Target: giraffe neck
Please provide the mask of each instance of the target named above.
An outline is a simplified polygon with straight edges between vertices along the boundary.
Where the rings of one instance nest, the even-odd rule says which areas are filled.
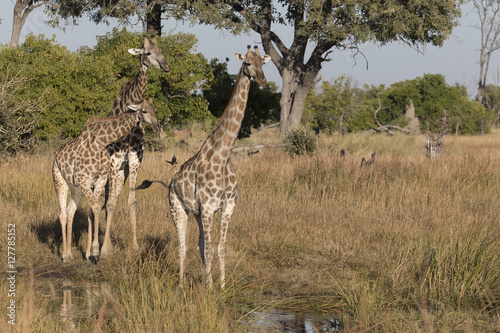
[[[221,118],[210,135],[208,141],[210,140],[215,150],[221,151],[226,150],[230,151],[236,140],[244,117],[250,85],[250,78],[243,73],[243,66],[238,75],[237,81],[228,105],[227,106]]]
[[[147,82],[147,75],[148,67],[143,64],[141,58],[141,64],[139,72],[134,78],[120,88],[119,94],[115,100],[113,107],[109,115],[118,115],[126,112],[129,105],[138,104],[143,100],[146,88]]]
[[[120,115],[103,118],[90,118],[87,123],[84,129],[88,130],[94,138],[94,140],[98,145],[101,150],[108,145],[117,141],[131,131],[133,127],[137,126],[140,121],[138,112],[129,112]]]

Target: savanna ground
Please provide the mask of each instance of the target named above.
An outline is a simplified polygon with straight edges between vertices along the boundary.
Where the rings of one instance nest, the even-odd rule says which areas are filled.
[[[138,254],[129,248],[130,230],[125,188],[116,211],[112,236],[115,246],[114,256],[93,265],[83,259],[86,244],[88,204],[85,200],[75,216],[73,262],[64,266],[59,259],[61,236],[56,198],[51,173],[54,150],[3,160],[0,164],[0,199],[2,266],[7,273],[7,224],[15,224],[16,285],[16,326],[8,324],[9,285],[4,278],[0,285],[0,298],[4,314],[0,323],[1,331],[38,332],[77,330],[84,332],[242,332],[251,330],[251,311],[279,308],[292,312],[314,312],[337,313],[345,332],[500,332],[500,131],[489,135],[473,137],[447,137],[443,157],[434,161],[425,158],[425,137],[372,135],[321,136],[316,155],[291,157],[281,150],[264,150],[257,154],[238,153],[234,158],[239,184],[238,206],[231,222],[228,239],[227,288],[207,290],[203,281],[202,265],[197,249],[198,227],[190,217],[187,287],[178,288],[177,236],[169,214],[167,190],[158,184],[138,193],[138,237],[142,246]],[[66,294],[62,306],[52,300],[61,279],[70,284],[99,286],[88,292],[88,320],[71,321],[71,301]],[[174,169],[164,161],[171,160],[174,142],[171,138],[163,152],[153,151],[146,153],[139,179],[170,181]],[[177,159],[182,163],[196,151],[207,134],[192,127],[190,135],[178,136],[174,141],[187,143],[176,148]],[[276,142],[276,132],[259,134],[238,144]],[[376,151],[375,164],[360,169],[361,157],[368,157]],[[341,159],[339,151],[346,148],[347,156]]]

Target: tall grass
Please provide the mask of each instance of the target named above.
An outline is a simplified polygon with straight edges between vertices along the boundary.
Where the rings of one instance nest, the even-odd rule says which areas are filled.
[[[494,332],[500,330],[500,132],[495,132],[487,137],[447,137],[444,155],[438,160],[425,159],[424,138],[411,136],[359,135],[320,137],[316,155],[291,157],[281,150],[267,150],[254,155],[239,154],[232,159],[237,169],[239,193],[238,205],[229,229],[227,270],[231,275],[226,290],[207,290],[203,281],[202,265],[196,247],[198,236],[196,221],[190,221],[187,265],[189,286],[179,288],[176,232],[168,213],[168,192],[159,185],[138,193],[140,254],[129,249],[130,231],[125,189],[121,197],[113,227],[114,256],[93,266],[80,258],[85,248],[87,202],[77,212],[75,234],[77,240],[74,263],[63,266],[59,260],[60,233],[56,200],[50,173],[51,154],[17,157],[0,163],[0,214],[8,217],[4,223],[16,223],[19,279],[28,285],[28,267],[33,267],[35,279],[50,274],[76,281],[95,281],[109,286],[109,290],[102,293],[92,321],[81,324],[86,330],[150,332],[175,331],[231,332],[248,330],[246,313],[257,307],[278,306],[291,311],[317,311],[341,313],[347,331],[464,332]],[[175,170],[163,160],[171,160],[174,142],[170,142],[166,151],[146,154],[139,178],[169,181]],[[34,332],[43,326],[61,327],[60,320],[51,320],[47,302],[37,291],[36,282],[34,289],[22,289],[21,294],[33,293],[35,316],[24,318]],[[186,138],[189,144],[176,149],[177,159],[182,163],[195,152],[205,135],[194,135]],[[361,158],[369,156],[376,151],[375,164],[360,169]],[[269,143],[277,136],[260,133],[254,140]],[[340,148],[347,151],[347,157],[339,157]],[[6,247],[5,237],[0,239],[0,247]],[[6,299],[3,283],[1,301]],[[20,310],[28,305],[22,300]]]

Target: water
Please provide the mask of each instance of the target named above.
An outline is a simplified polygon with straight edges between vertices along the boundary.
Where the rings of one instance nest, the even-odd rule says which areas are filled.
[[[314,314],[296,313],[298,314],[288,313],[275,309],[270,309],[264,312],[252,312],[249,316],[248,322],[253,329],[252,332],[257,332],[269,330],[275,330],[280,332],[293,333],[307,333],[330,332],[341,332],[342,328],[342,325],[337,315]]]
[[[105,296],[109,293],[109,289],[107,285],[103,283],[96,284],[84,282],[75,283],[69,280],[60,278],[54,279],[47,278],[45,279],[37,279],[36,283],[42,291],[43,298],[47,300],[48,305],[52,310],[52,312],[64,326],[67,332],[80,332],[80,328],[84,323],[88,327],[93,327],[96,321]]]
[[[66,332],[80,332],[82,327],[94,327],[99,319],[101,310],[106,307],[105,300],[111,293],[109,286],[105,283],[74,282],[61,278],[37,279],[37,284],[43,293],[43,297],[47,300],[52,312],[65,327]],[[342,332],[342,325],[337,315],[293,313],[287,313],[277,309],[269,309],[265,311],[252,311],[244,318],[244,323],[250,325],[250,332],[276,331],[281,332],[296,333]]]

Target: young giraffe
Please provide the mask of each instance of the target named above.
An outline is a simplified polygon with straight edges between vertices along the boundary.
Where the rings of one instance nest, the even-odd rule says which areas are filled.
[[[271,59],[268,55],[260,56],[257,46],[253,53],[249,45],[247,55],[236,54],[237,60],[243,62],[236,84],[229,102],[220,120],[211,132],[198,153],[185,162],[174,175],[169,186],[169,200],[171,213],[179,238],[180,273],[181,285],[184,279],[186,251],[187,253],[186,241],[188,214],[192,213],[196,218],[199,226],[199,249],[205,268],[209,286],[212,287],[211,264],[214,252],[211,235],[214,213],[222,209],[218,253],[220,262],[221,282],[221,288],[225,285],[225,277],[226,237],[229,223],[236,206],[237,188],[236,175],[230,158],[232,148],[237,138],[244,116],[250,85],[250,78],[254,78],[262,86],[266,85],[266,79],[262,70],[262,65]]]
[[[128,203],[130,216],[132,239],[132,245],[137,251],[138,247],[136,233],[137,203],[134,189],[136,185],[137,176],[142,162],[144,146],[144,129],[142,125],[138,125],[126,136],[109,146],[107,150],[111,153],[112,163],[111,161],[109,180],[105,201],[106,215],[106,225],[104,241],[100,254],[104,257],[112,254],[113,248],[110,236],[111,232],[111,223],[116,203],[126,181],[129,176],[129,188]],[[151,67],[164,70],[166,73],[170,70],[169,66],[159,47],[156,43],[156,36],[153,36],[150,42],[145,36],[143,48],[139,49],[129,49],[130,53],[136,55],[140,54],[140,69],[138,74],[130,81],[122,86],[109,115],[118,115],[127,111],[126,106],[132,104],[137,104],[144,98],[147,82],[147,76],[148,68]],[[159,125],[154,129],[161,136],[161,129]]]
[[[145,100],[139,105],[130,105],[127,113],[116,116],[101,118],[90,118],[85,125],[81,133],[75,138],[57,150],[52,169],[53,178],[60,209],[59,217],[62,229],[62,260],[66,262],[72,259],[71,249],[72,223],[77,207],[83,195],[87,198],[91,207],[88,220],[88,240],[86,258],[96,264],[99,255],[98,232],[100,207],[99,198],[105,186],[108,177],[111,160],[110,155],[106,148],[109,144],[121,138],[144,120],[153,127],[159,127],[155,114],[156,110],[150,100]],[[69,187],[71,199],[66,207]],[[94,222],[94,231],[92,234],[92,222]]]

